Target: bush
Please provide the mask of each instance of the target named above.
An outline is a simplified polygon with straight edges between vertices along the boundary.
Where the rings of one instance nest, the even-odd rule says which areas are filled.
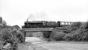
[[[11,25],[10,27],[3,28],[0,32],[0,37],[3,41],[12,40],[14,42],[18,43],[20,41],[24,41],[24,36],[23,32],[22,32],[19,30],[13,29]]]
[[[74,41],[88,41],[88,30],[86,28],[87,25],[85,24],[84,23],[81,27],[73,31],[70,32],[72,33],[68,33],[64,38],[65,40],[69,40],[69,41],[73,40]],[[86,25],[85,27],[83,26]]]
[[[52,31],[50,38],[52,40],[57,40],[55,41],[63,40],[63,38],[65,35],[65,33],[57,31]]]
[[[67,41],[72,41],[73,39],[73,34],[67,34],[62,38]]]

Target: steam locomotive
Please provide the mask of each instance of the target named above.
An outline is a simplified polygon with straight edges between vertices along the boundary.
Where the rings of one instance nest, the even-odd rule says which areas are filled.
[[[27,21],[23,24],[25,25],[21,27],[24,28],[49,28],[60,27],[60,21],[56,22],[52,21]]]

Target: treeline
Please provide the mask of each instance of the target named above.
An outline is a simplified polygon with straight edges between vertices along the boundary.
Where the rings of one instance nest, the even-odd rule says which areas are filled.
[[[50,36],[49,40],[58,41],[62,40],[69,41],[88,41],[88,22],[82,22],[84,23],[80,22],[76,22],[71,25],[61,27],[55,28],[53,30],[51,34],[50,35]]]

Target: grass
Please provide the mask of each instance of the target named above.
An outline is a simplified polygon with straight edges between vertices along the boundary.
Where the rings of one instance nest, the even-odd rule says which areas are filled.
[[[34,47],[38,49],[34,49],[36,50],[88,50],[88,42],[75,42],[69,41],[71,42],[65,41],[60,41],[58,42],[47,42],[41,43],[43,42],[36,44],[34,44]],[[30,50],[28,49],[33,50],[33,47],[32,49],[30,43],[29,46],[27,42],[26,44],[20,44],[19,47],[22,47],[18,49],[21,50],[23,49]]]

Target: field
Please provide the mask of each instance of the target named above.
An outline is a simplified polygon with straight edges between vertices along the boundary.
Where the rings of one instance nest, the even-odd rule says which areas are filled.
[[[66,42],[60,41],[62,42],[44,42],[36,43],[32,45],[31,45],[28,43],[23,44],[19,44],[18,50],[88,50],[88,42]],[[32,46],[32,47],[31,48],[31,46]]]

